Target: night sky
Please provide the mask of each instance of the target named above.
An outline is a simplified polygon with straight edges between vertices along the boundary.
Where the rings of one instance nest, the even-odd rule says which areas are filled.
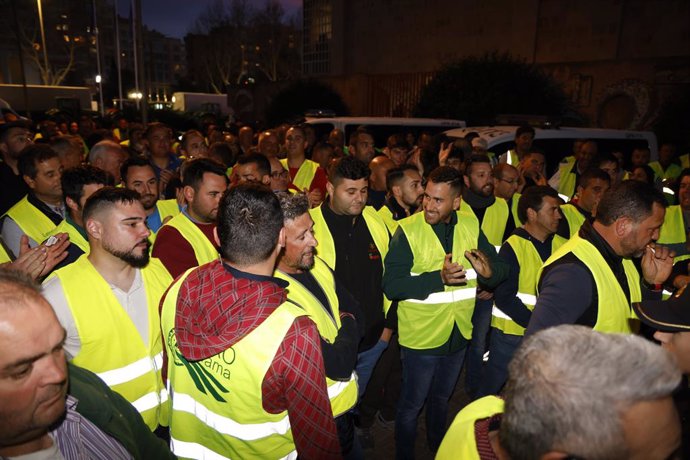
[[[143,22],[150,28],[172,37],[182,38],[187,33],[189,28],[198,17],[213,0],[142,0],[142,10]],[[288,17],[295,13],[302,4],[302,0],[280,0],[284,7]],[[119,14],[126,17],[130,14],[130,0],[118,0]],[[251,3],[264,4],[260,0],[256,0]]]

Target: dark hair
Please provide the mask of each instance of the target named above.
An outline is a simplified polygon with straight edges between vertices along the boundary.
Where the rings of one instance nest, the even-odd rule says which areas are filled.
[[[121,166],[120,171],[122,181],[126,183],[127,179],[129,168],[134,167],[149,167],[155,172],[153,167],[148,159],[139,155],[128,158]]]
[[[35,180],[37,173],[37,164],[54,158],[59,159],[58,153],[46,144],[32,144],[25,147],[20,153],[17,164],[18,170],[21,176],[27,176]]]
[[[599,169],[603,163],[607,163],[612,162],[619,166],[619,162],[618,158],[611,153],[607,152],[603,152],[598,154],[593,163]]]
[[[528,188],[521,196],[518,202],[518,207],[517,211],[519,219],[524,223],[528,222],[527,215],[527,210],[532,209],[537,212],[540,211],[543,206],[544,197],[552,197],[558,201],[559,197],[557,191],[550,186],[546,185],[547,186],[533,186]]]
[[[68,150],[77,147],[80,151],[80,155],[81,153],[83,157],[83,150],[81,147],[80,142],[77,136],[71,135],[61,135],[53,139],[50,144],[53,149],[61,155],[66,154]]]
[[[181,140],[180,141],[180,147],[185,150],[187,150],[187,144],[190,136],[197,135],[203,138],[205,137],[201,134],[201,132],[195,129],[190,129],[185,132],[182,136]]]
[[[581,187],[585,188],[589,185],[590,181],[598,179],[605,181],[606,183],[610,185],[611,179],[608,173],[597,167],[595,168],[590,168],[580,175],[577,181],[577,187]]]
[[[251,153],[246,155],[242,155],[238,157],[236,165],[255,164],[257,168],[258,173],[262,176],[271,174],[270,162],[266,156],[260,153]]]
[[[361,125],[353,132],[354,140],[354,142],[352,142],[353,138],[351,135],[351,145],[357,143],[360,135],[365,134],[363,135],[368,135],[372,137],[372,139],[375,139],[373,131],[367,126],[365,125]]]
[[[471,173],[471,169],[473,164],[481,163],[485,163],[491,166],[491,161],[487,154],[472,154],[465,160],[464,171],[464,175],[469,176]]]
[[[327,149],[333,151],[335,150],[335,148],[331,143],[327,142],[320,142],[316,143],[312,150],[312,152]]]
[[[403,134],[397,133],[399,134],[394,134],[388,137],[387,142],[387,149],[402,148],[408,150],[411,148],[406,138]]]
[[[88,198],[85,204],[82,215],[83,222],[85,222],[96,214],[106,209],[111,208],[117,204],[131,204],[139,201],[140,197],[139,193],[133,190],[120,187],[104,187],[93,194]]]
[[[690,168],[686,168],[681,171],[675,183],[679,186],[683,178],[687,176],[690,176]],[[644,166],[647,168],[651,171],[653,171],[648,166]],[[652,177],[652,181],[654,176],[652,175],[648,177]]]
[[[387,171],[386,176],[386,183],[387,191],[390,192],[392,191],[392,187],[398,185],[405,175],[405,171],[413,171],[418,172],[417,168],[413,165],[409,164],[404,164],[402,165],[391,169]]]
[[[228,179],[226,174],[226,170],[223,165],[213,160],[206,158],[197,158],[186,163],[183,174],[182,181],[182,186],[189,186],[193,188],[195,192],[199,190],[199,187],[203,180],[204,173],[209,173],[224,177],[227,183]]]
[[[633,166],[631,173],[638,169],[642,169],[645,173],[647,177],[647,181],[645,183],[652,185],[654,185],[655,179],[655,174],[653,170],[647,165],[642,165],[638,166]],[[681,175],[678,177],[677,182],[679,184],[682,178],[683,174],[681,171]],[[690,174],[690,169],[686,169],[687,170]],[[685,175],[690,175],[689,173]]]
[[[288,130],[292,129],[300,131],[301,134],[305,141],[306,139],[306,134],[307,136],[306,129],[306,124],[296,124],[294,125],[290,125],[286,132],[286,134]]]
[[[528,125],[520,125],[516,130],[515,134],[515,138],[519,137],[523,134],[528,133],[532,135],[533,138],[535,135],[535,129]]]
[[[338,158],[331,162],[328,168],[328,181],[335,185],[340,179],[358,180],[363,179],[368,179],[370,175],[370,168],[363,162],[353,156],[344,156],[346,157]]]
[[[114,178],[108,173],[99,168],[87,164],[68,169],[64,171],[61,177],[61,183],[64,199],[69,198],[78,204],[83,195],[83,191],[84,186],[92,184],[102,184],[106,186],[114,186]]]
[[[172,131],[166,124],[159,122],[152,122],[147,124],[146,128],[143,135],[144,138],[148,138],[154,131],[159,129],[163,129],[167,130],[171,135]]]
[[[302,193],[277,192],[276,195],[278,196],[283,214],[284,221],[292,220],[308,212],[310,208],[308,197]]]
[[[283,212],[278,198],[268,187],[255,183],[246,182],[233,187],[226,192],[219,203],[217,232],[220,242],[220,252],[223,258],[232,263],[242,266],[258,263],[268,259],[277,244],[280,231],[283,226]]]
[[[431,171],[428,177],[428,181],[436,184],[441,183],[447,183],[455,194],[460,194],[462,191],[462,175],[455,168],[447,166],[442,166]]]
[[[238,152],[227,142],[220,141],[212,143],[209,147],[208,152],[209,157],[219,157],[226,168],[234,166],[236,162],[238,156]]]
[[[613,224],[616,220],[622,217],[627,217],[638,223],[647,218],[651,214],[654,203],[666,209],[667,203],[663,193],[651,185],[643,182],[631,180],[626,180],[615,186],[607,191],[602,198],[597,209],[596,220],[606,226]]]

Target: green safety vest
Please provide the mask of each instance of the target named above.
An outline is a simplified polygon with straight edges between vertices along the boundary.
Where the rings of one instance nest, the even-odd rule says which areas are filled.
[[[685,223],[682,208],[678,205],[674,205],[666,208],[666,211],[663,224],[660,229],[659,239],[657,239],[657,243],[666,245],[675,244],[686,243],[687,239],[687,236],[685,232]],[[690,254],[684,254],[674,257],[674,264],[686,260],[690,259]]]
[[[310,209],[309,212],[314,222],[314,236],[318,242],[317,249],[319,257],[324,260],[331,269],[335,271],[336,261],[335,243],[322,213],[321,206],[327,206],[329,206],[325,201],[320,207]],[[386,226],[374,208],[370,206],[366,206],[363,210],[362,215],[369,231],[381,256],[381,263],[382,265],[388,250],[388,246],[390,237]],[[384,313],[387,314],[391,304],[391,302],[383,295],[383,305]]]
[[[168,383],[171,395],[171,414],[170,425],[171,451],[180,458],[201,459],[273,459],[297,457],[287,410],[274,415],[265,411],[262,404],[262,383],[279,347],[296,318],[307,314],[298,306],[289,302],[283,303],[257,327],[227,350],[201,361],[187,361],[177,347],[175,327],[176,305],[181,284],[195,268],[191,268],[175,281],[164,298],[161,315],[161,323],[168,360]]]
[[[49,232],[49,236],[57,235],[55,234],[60,233],[68,233],[70,243],[74,244],[82,250],[84,254],[89,254],[90,250],[90,247],[88,242],[77,228],[76,228],[65,219],[55,228]]]
[[[511,203],[510,210],[511,213],[513,217],[514,221],[516,227],[522,226],[524,224],[520,219],[518,213],[518,208],[519,200],[521,196],[521,194],[516,192],[513,196]]]
[[[465,267],[467,284],[459,286],[445,286],[443,291],[433,293],[424,299],[411,299],[401,300],[398,305],[399,344],[408,348],[422,350],[437,348],[447,342],[455,323],[465,339],[470,340],[472,335],[472,316],[475,304],[477,275],[464,255],[465,251],[478,247],[479,228],[476,216],[458,210],[458,221],[454,228],[452,252],[452,260]],[[439,270],[443,265],[446,252],[430,225],[426,223],[422,212],[398,221],[407,239],[411,249],[413,260],[411,271],[412,276]]]
[[[290,183],[300,190],[309,189],[312,182],[319,167],[319,164],[306,158],[299,168],[295,176]],[[288,158],[279,160],[286,170],[289,171]]]
[[[506,200],[502,198],[496,197],[494,203],[486,209],[482,223],[481,228],[488,240],[498,251],[503,242],[503,237],[509,215],[509,210]],[[479,222],[471,207],[467,202],[463,200],[460,207],[460,211],[469,215],[473,216],[477,223]]]
[[[504,412],[504,400],[495,396],[487,396],[472,402],[463,408],[457,415],[445,435],[436,455],[436,460],[480,460],[475,434],[475,425],[477,421],[487,419]]]
[[[326,295],[333,317],[326,310],[327,306],[323,306],[315,295],[311,291],[290,275],[276,270],[273,275],[290,283],[287,292],[288,298],[301,306],[304,310],[315,323],[322,338],[328,343],[332,343],[336,340],[341,324],[339,313],[339,301],[336,293],[334,276],[331,270],[319,257],[315,257],[313,268],[310,272]],[[338,381],[325,377],[334,418],[341,415],[354,407],[357,401],[357,380],[354,371],[347,381]]]
[[[3,244],[0,244],[0,264],[4,264],[7,263],[12,262],[12,259],[5,248]]]
[[[569,226],[569,236],[571,237],[577,234],[580,228],[587,218],[578,210],[576,206],[568,203],[560,206],[561,211]]]
[[[506,153],[506,163],[513,166],[517,167],[519,165],[520,161],[519,157],[516,151],[514,150],[508,150]]]
[[[572,171],[576,163],[575,157],[567,157],[567,161],[561,162],[559,166],[560,175],[558,189],[558,193],[563,196],[566,196],[569,200],[575,194],[577,178],[576,174]]]
[[[162,222],[168,217],[173,217],[177,215],[181,212],[178,204],[176,199],[170,199],[166,200],[159,200],[155,203],[160,216],[161,222]]]
[[[167,425],[168,395],[163,383],[161,373],[163,359],[158,306],[162,296],[173,280],[158,259],[151,259],[146,267],[141,270],[146,295],[148,315],[149,320],[148,343],[143,342],[139,333],[106,281],[96,270],[85,254],[73,263],[56,271],[52,276],[58,277],[74,320],[81,344],[80,352],[73,358],[72,362],[97,374],[108,386],[121,395],[136,408],[152,431],[160,424]]]
[[[690,154],[684,154],[678,158],[680,165],[682,169],[689,168],[690,168]]]
[[[518,280],[518,291],[516,295],[529,310],[533,310],[536,303],[537,285],[538,278],[537,277],[539,269],[543,263],[539,254],[533,244],[528,240],[516,235],[511,235],[504,243],[511,246],[517,258],[519,271]],[[494,304],[492,311],[492,315],[491,326],[503,331],[503,333],[513,335],[523,336],[526,329],[517,324],[512,318],[502,311]],[[552,240],[551,253],[554,253],[558,248],[564,244],[567,240],[555,234]]]
[[[392,213],[388,207],[385,204],[377,211],[379,215],[388,229],[390,235],[394,235],[396,230],[398,226],[398,222],[394,218]]]
[[[203,232],[183,213],[180,212],[165,224],[177,229],[184,239],[189,242],[192,247],[199,266],[218,259],[219,253]]]
[[[589,270],[595,281],[598,297],[598,306],[597,319],[593,329],[598,331],[612,333],[635,333],[639,327],[639,321],[631,307],[632,303],[641,301],[640,276],[631,259],[623,259],[623,264],[630,291],[630,298],[626,297],[624,292],[607,263],[599,251],[589,241],[582,239],[579,235],[575,235],[555,252],[551,256],[540,269],[537,279],[541,280],[541,274],[545,268],[568,253],[574,254]]]
[[[672,163],[669,165],[668,169],[664,170],[659,161],[649,162],[648,166],[653,170],[655,174],[657,179],[663,180],[668,179],[675,179],[680,176],[682,169],[678,164]]]
[[[51,219],[47,217],[44,213],[28,201],[28,194],[9,209],[5,215],[10,217],[20,228],[24,234],[39,244],[49,237],[51,231],[57,227]]]

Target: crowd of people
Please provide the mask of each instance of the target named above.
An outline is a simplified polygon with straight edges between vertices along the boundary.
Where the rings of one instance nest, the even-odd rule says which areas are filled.
[[[687,155],[677,158],[674,144],[661,143],[658,161],[650,162],[650,149],[642,144],[631,152],[600,152],[596,140],[580,139],[549,178],[546,158],[528,125],[516,129],[514,150],[490,153],[485,140],[475,135],[456,140],[399,132],[377,146],[374,133],[362,125],[346,139],[339,129],[319,140],[309,125],[287,125],[255,133],[249,125],[227,134],[214,125],[176,135],[166,124],[118,122],[114,129],[98,129],[89,118],[70,124],[43,123],[39,126],[8,112],[0,123],[0,264],[0,343],[5,351],[0,359],[0,456],[36,458],[366,458],[375,446],[374,423],[394,431],[396,459],[415,458],[419,416],[426,406],[426,449],[438,458],[525,459],[682,459],[680,416],[672,398],[690,367],[690,302],[687,236],[690,226],[690,172]],[[464,368],[463,389],[471,401],[449,426],[449,402]]]

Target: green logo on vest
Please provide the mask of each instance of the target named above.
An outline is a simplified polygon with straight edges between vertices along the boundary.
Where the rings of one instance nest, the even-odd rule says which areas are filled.
[[[199,361],[190,362],[181,354],[177,345],[174,329],[171,329],[167,338],[168,348],[174,356],[168,357],[174,361],[175,366],[181,367],[185,367],[190,377],[199,391],[205,394],[209,394],[215,398],[218,402],[227,402],[220,393],[226,394],[230,391],[224,387],[216,378],[213,374],[215,372],[227,379],[230,375],[230,371],[214,361],[210,359]],[[234,350],[230,349],[224,352],[221,357],[225,363],[230,364],[234,361]]]

